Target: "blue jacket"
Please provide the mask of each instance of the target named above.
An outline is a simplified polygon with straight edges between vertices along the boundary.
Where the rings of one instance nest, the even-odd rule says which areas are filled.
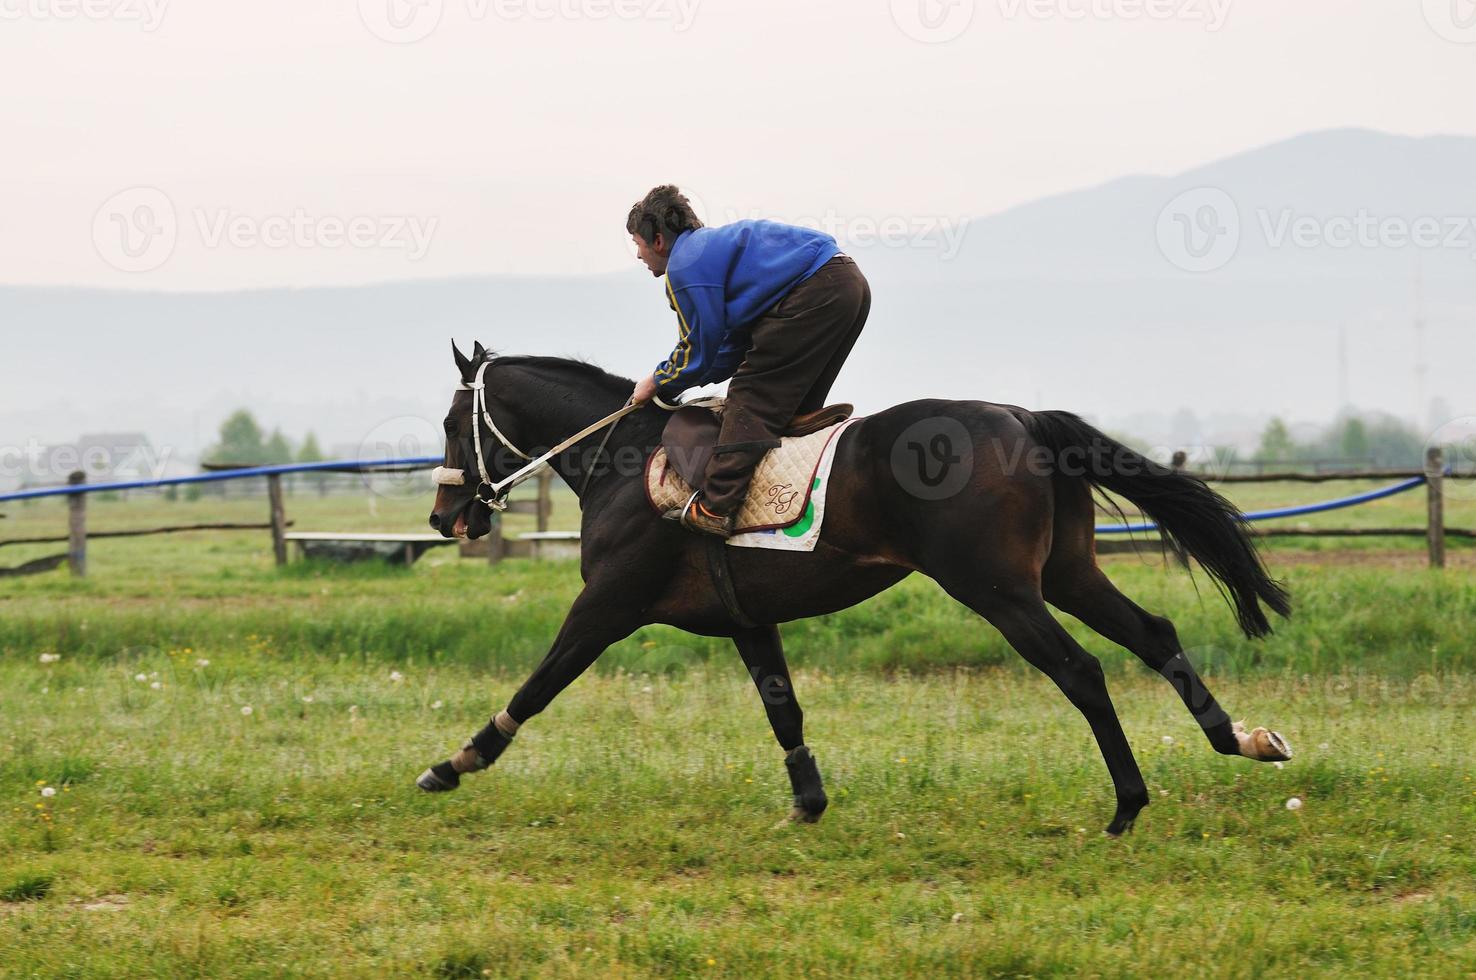
[[[666,281],[668,300],[678,316],[679,340],[671,355],[655,369],[659,395],[668,402],[690,387],[718,382],[731,377],[743,360],[749,344],[749,327],[798,284],[811,276],[839,252],[834,238],[819,231],[762,220],[743,220],[724,226],[683,232],[674,243],[669,257]]]

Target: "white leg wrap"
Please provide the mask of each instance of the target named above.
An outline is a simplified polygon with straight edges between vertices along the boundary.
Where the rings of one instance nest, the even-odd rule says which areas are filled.
[[[498,731],[510,739],[515,736],[521,725],[512,718],[506,710],[501,710],[494,718],[494,724]]]

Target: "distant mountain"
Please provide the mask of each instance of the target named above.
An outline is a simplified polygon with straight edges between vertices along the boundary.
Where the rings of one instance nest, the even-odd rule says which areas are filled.
[[[902,247],[848,245],[874,285],[874,316],[834,394],[871,409],[921,396],[980,398],[1075,410],[1104,422],[1162,417],[1164,437],[1182,441],[1197,418],[1220,418],[1198,428],[1196,438],[1247,441],[1269,414],[1327,420],[1339,409],[1338,331],[1347,337],[1347,385],[1351,402],[1420,420],[1438,395],[1459,414],[1476,414],[1467,375],[1476,348],[1476,138],[1448,136],[1417,139],[1359,130],[1315,133],[1247,152],[1174,176],[1133,176],[971,221],[954,256],[930,239]],[[205,446],[225,413],[242,404],[295,437],[312,428],[324,444],[356,444],[401,426],[433,434],[450,392],[450,336],[511,351],[583,355],[628,375],[648,370],[669,350],[676,332],[657,281],[635,272],[579,278],[482,278],[337,288],[182,294],[0,287],[6,396],[0,406],[0,445],[66,441],[96,428],[135,428],[182,454]],[[1400,241],[1399,227],[1434,219],[1440,241],[1424,249]],[[1425,317],[1426,375],[1418,381],[1414,324],[1417,282]],[[1356,238],[1361,224],[1374,241],[1339,246],[1344,227]]]

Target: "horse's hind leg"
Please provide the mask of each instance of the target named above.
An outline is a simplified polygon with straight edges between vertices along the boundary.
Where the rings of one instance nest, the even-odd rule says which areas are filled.
[[[762,626],[735,634],[734,640],[760,696],[776,738],[786,754],[785,759],[793,793],[791,819],[812,823],[818,821],[828,805],[817,764],[803,738],[803,713],[794,693],[777,626]]]
[[[1204,731],[1211,745],[1222,754],[1243,756],[1260,761],[1278,761],[1290,758],[1290,747],[1280,735],[1260,727],[1247,733],[1239,723],[1233,723],[1205,686],[1181,646],[1171,620],[1148,613],[1122,594],[1095,563],[1090,537],[1092,512],[1087,498],[1084,522],[1080,520],[1082,508],[1058,506],[1062,495],[1058,494],[1057,527],[1053,550],[1041,573],[1044,599],[1062,611],[1074,616],[1093,630],[1130,651],[1169,681]],[[1073,526],[1061,527],[1066,514],[1072,515]]]
[[[1115,838],[1129,830],[1141,809],[1148,804],[1147,790],[1110,698],[1099,661],[1079,645],[1052,616],[1039,595],[1031,586],[1017,579],[1008,585],[975,586],[940,580],[949,593],[987,619],[1025,659],[1051,679],[1087,719],[1113,780],[1117,803],[1116,813],[1106,832]]]

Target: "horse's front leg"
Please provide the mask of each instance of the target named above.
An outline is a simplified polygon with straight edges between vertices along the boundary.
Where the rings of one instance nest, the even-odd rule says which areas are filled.
[[[489,768],[510,745],[520,726],[542,710],[610,646],[626,637],[645,622],[637,612],[645,605],[639,596],[632,596],[628,583],[589,583],[574,603],[548,653],[504,709],[496,715],[452,757],[425,770],[417,780],[417,787],[428,792],[442,792],[457,789],[461,775]]]
[[[783,750],[793,793],[791,819],[811,823],[818,821],[828,804],[817,763],[803,738],[803,713],[795,695],[777,626],[760,626],[734,635],[734,641],[757,688],[776,738]]]

